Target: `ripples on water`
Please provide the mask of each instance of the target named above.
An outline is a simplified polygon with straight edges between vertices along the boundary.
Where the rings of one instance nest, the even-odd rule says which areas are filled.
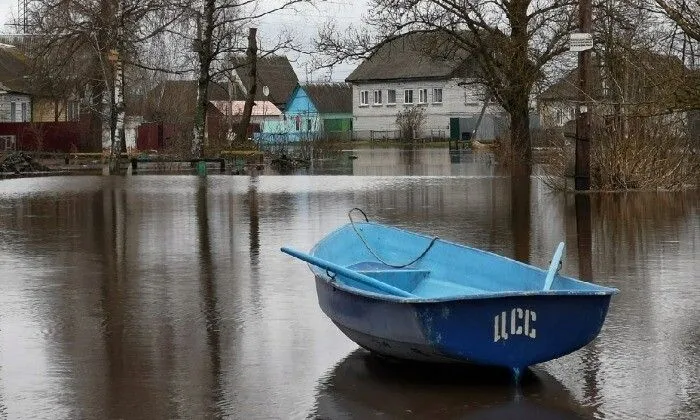
[[[403,151],[378,149],[354,152],[359,159],[315,163],[315,173],[348,173],[344,176],[309,176],[211,177],[165,176],[43,178],[0,180],[0,418],[189,418],[204,417],[265,418],[655,418],[696,418],[700,413],[700,290],[697,286],[700,255],[700,200],[697,193],[649,193],[592,195],[583,200],[551,192],[537,179],[529,187],[512,186],[509,178],[499,176],[488,156],[450,155],[442,149]],[[564,272],[619,288],[601,335],[589,346],[573,354],[533,368],[520,388],[514,388],[505,372],[480,369],[440,369],[388,364],[366,354],[345,338],[318,309],[313,281],[306,266],[278,252],[283,244],[307,250],[326,233],[345,222],[349,207],[364,207],[372,218],[546,265],[558,240],[568,242]],[[531,201],[512,206],[511,191],[530,191]],[[590,206],[589,218],[580,211]]]

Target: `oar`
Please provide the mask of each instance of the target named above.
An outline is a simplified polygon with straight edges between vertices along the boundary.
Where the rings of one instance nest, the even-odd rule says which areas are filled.
[[[392,295],[403,297],[417,297],[417,296],[388,284],[377,280],[371,277],[328,261],[299,251],[288,247],[282,247],[281,251],[311,264],[325,269],[330,271],[358,281]]]
[[[546,276],[543,290],[545,291],[550,290],[553,281],[560,264],[564,252],[565,246],[564,242],[560,242],[558,246],[555,251],[554,255],[551,261],[549,269]]]

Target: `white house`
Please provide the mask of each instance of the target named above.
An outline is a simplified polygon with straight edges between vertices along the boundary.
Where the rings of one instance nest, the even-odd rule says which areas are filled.
[[[427,119],[422,131],[415,137],[426,137],[461,138],[467,132],[479,139],[492,139],[498,130],[497,123],[502,114],[502,109],[494,104],[485,104],[484,88],[473,80],[476,63],[470,58],[443,59],[431,57],[429,51],[434,51],[435,34],[415,34],[396,39],[386,44],[356,68],[345,80],[353,85],[353,125],[356,138],[394,138],[398,137],[397,114],[410,107],[422,107]],[[472,133],[477,127],[477,121],[480,121],[477,132]],[[483,119],[478,117],[484,112]]]
[[[0,122],[27,122],[31,121],[31,96],[23,92],[14,91],[4,86],[0,82]]]

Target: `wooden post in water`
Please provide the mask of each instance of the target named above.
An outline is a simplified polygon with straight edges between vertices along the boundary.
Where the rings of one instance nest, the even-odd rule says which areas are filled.
[[[590,83],[591,57],[591,49],[578,52],[579,88],[579,96],[580,100],[577,109],[576,132],[575,181],[575,190],[581,191],[590,189],[590,144],[591,106]],[[591,18],[592,0],[579,0],[579,16],[580,32],[587,34],[591,32]]]

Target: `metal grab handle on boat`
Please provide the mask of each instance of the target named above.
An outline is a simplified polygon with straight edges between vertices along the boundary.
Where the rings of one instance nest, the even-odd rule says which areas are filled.
[[[302,260],[306,262],[352,279],[373,287],[389,294],[402,297],[417,297],[415,295],[390,285],[358,272],[325,260],[313,256],[291,248],[286,247],[282,247],[281,251],[287,254]]]
[[[546,291],[550,290],[553,281],[556,274],[560,267],[565,247],[564,242],[560,242],[558,246],[555,251],[554,255],[551,261],[549,269],[546,276],[543,290]]]

